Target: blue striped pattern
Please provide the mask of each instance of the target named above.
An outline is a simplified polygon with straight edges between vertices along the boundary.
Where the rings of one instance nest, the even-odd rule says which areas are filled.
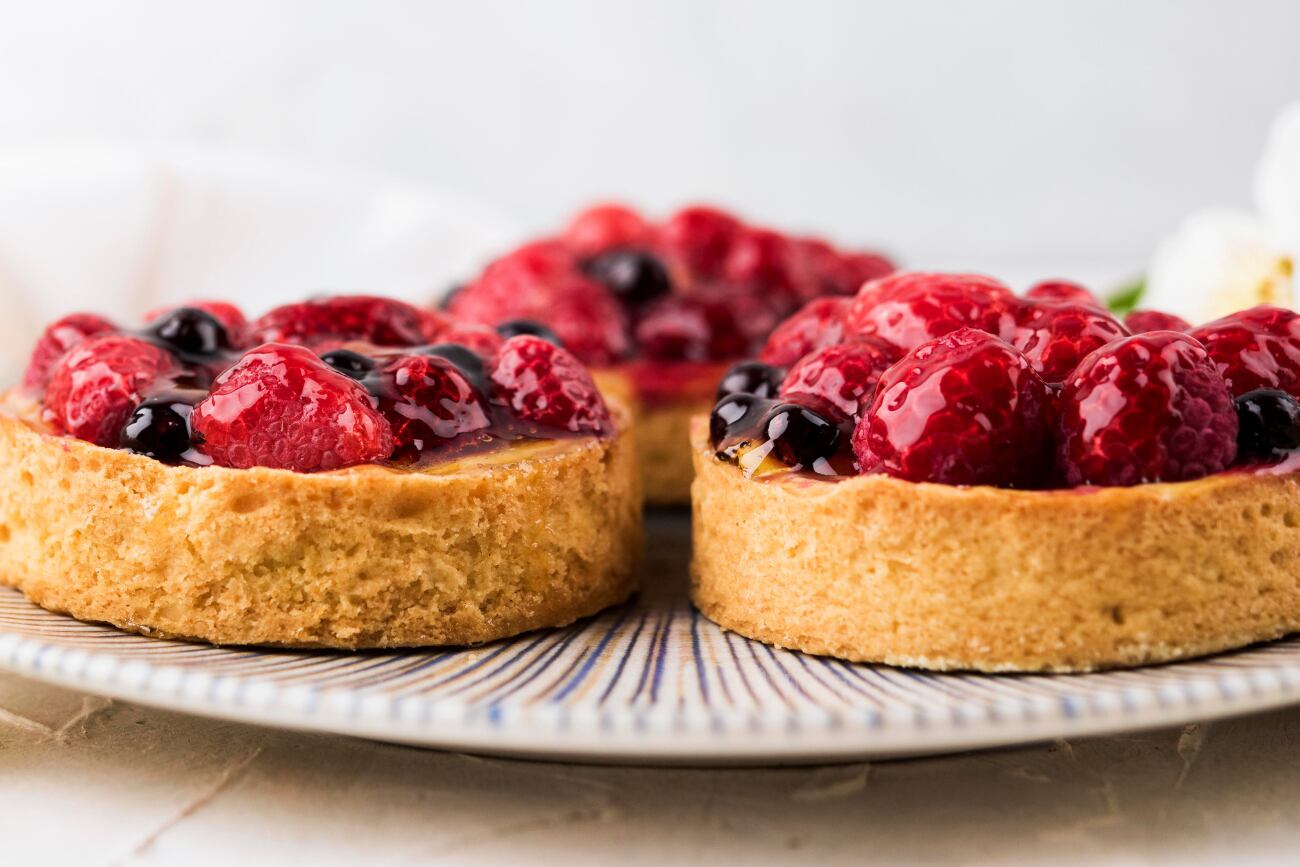
[[[469,649],[422,652],[298,652],[231,649],[149,639],[45,612],[11,590],[0,590],[0,664],[29,676],[192,712],[448,747],[606,758],[637,756],[668,760],[840,757],[950,749],[1181,722],[1300,701],[1300,640],[1287,640],[1204,660],[1130,671],[1070,676],[1000,676],[924,673],[783,652],[720,630],[679,598],[649,599],[612,610],[575,626]]]

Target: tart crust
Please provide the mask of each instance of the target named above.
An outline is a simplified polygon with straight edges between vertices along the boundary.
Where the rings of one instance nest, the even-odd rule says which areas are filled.
[[[561,626],[628,598],[635,588],[634,566],[641,548],[641,495],[626,416],[616,413],[620,433],[607,440],[587,438],[516,446],[424,471],[401,471],[370,465],[308,475],[278,469],[169,466],[148,458],[42,432],[15,415],[0,415],[0,582],[12,584],[44,608],[152,635],[203,639],[212,643],[357,648],[481,643],[542,627]]]
[[[911,483],[879,475],[831,481],[788,474],[755,481],[715,457],[707,441],[707,420],[698,418],[691,429],[695,463],[693,597],[701,612],[726,629],[779,646],[848,659],[938,670],[1078,671],[1131,666],[1209,654],[1300,630],[1300,474],[1230,472],[1190,482],[1069,491],[1024,491]]]

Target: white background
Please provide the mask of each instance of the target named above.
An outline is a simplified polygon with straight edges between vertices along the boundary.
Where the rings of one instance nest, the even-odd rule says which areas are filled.
[[[657,211],[690,199],[717,199],[777,225],[824,230],[844,241],[878,241],[913,265],[986,267],[1005,262],[1144,261],[1154,243],[1194,206],[1247,203],[1250,173],[1273,113],[1300,93],[1300,4],[1285,0],[1024,2],[690,2],[347,2],[343,0],[58,2],[0,1],[0,146],[127,139],[226,145],[404,175],[485,200],[532,227],[550,226],[592,196],[621,195]]]

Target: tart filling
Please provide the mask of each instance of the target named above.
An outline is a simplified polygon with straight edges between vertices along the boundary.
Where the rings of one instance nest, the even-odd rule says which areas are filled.
[[[1300,317],[1290,311],[1262,306],[1195,328],[1149,312],[1118,321],[1081,287],[1054,281],[1019,299],[997,281],[969,275],[901,274],[869,283],[847,304],[809,306],[777,329],[759,361],[739,365],[724,377],[719,403],[695,428],[695,600],[710,618],[749,637],[845,658],[930,667],[996,670],[1075,670],[1138,664],[1210,652],[1284,634],[1300,626],[1300,501],[1297,488],[1300,440]]]

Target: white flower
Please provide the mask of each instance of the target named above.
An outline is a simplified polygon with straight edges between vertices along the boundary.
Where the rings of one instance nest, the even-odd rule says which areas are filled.
[[[1255,177],[1256,213],[1223,209],[1198,211],[1186,217],[1176,232],[1157,248],[1147,274],[1147,289],[1140,303],[1143,308],[1167,311],[1199,323],[1262,303],[1297,307],[1296,263],[1300,258],[1300,102],[1285,109],[1276,120]]]

